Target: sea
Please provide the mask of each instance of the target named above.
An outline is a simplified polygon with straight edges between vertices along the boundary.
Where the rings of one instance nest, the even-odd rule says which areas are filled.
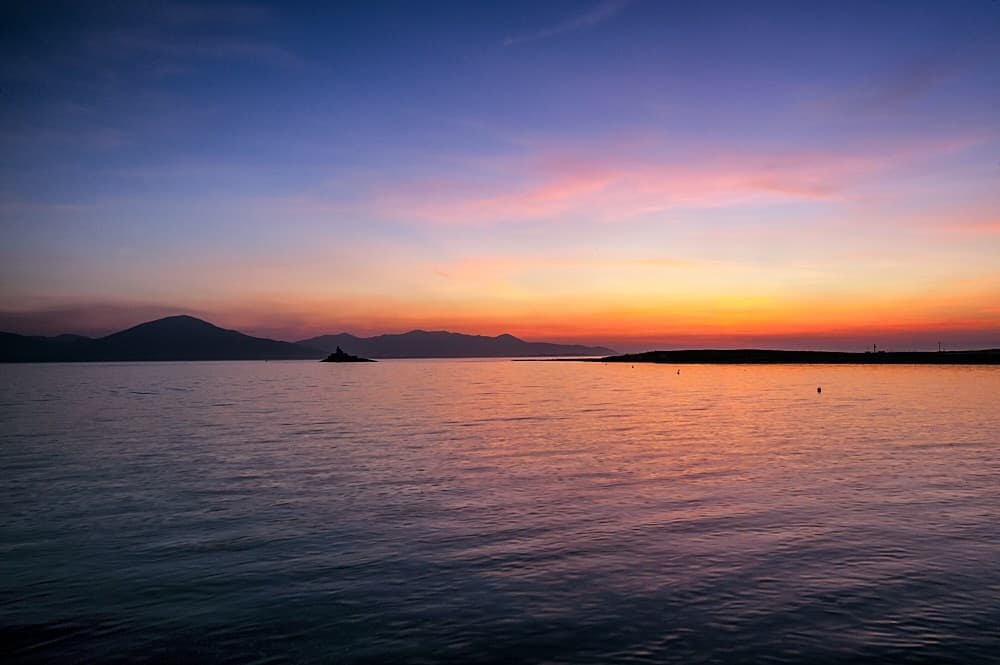
[[[1000,663],[1000,367],[801,365],[671,365],[491,360],[394,360],[375,363],[247,362],[32,364],[0,367],[0,659],[14,663]]]

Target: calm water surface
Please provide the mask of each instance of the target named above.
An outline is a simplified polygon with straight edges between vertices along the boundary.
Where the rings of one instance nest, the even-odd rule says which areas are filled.
[[[389,361],[375,364],[333,365],[310,362],[152,363],[0,366],[0,633],[7,662],[112,662],[549,663],[997,662],[1000,645],[1000,367],[686,366],[626,365],[492,361]]]

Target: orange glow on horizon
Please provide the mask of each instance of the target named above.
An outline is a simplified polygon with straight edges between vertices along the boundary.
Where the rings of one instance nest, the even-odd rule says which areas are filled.
[[[957,335],[988,335],[1000,331],[1000,308],[983,307],[985,286],[966,290],[961,296],[945,293],[905,298],[875,294],[863,300],[835,295],[818,301],[807,297],[718,297],[701,301],[694,295],[681,299],[631,304],[629,300],[610,297],[596,298],[513,300],[493,299],[477,303],[465,300],[408,303],[401,299],[276,302],[267,308],[210,309],[224,312],[220,319],[226,326],[292,340],[323,334],[347,332],[361,336],[405,332],[412,329],[440,330],[489,335],[509,333],[528,340],[635,346],[688,344],[697,346],[700,339],[730,346],[747,339],[760,343],[827,338],[878,340]],[[995,303],[1000,301],[1000,289],[990,284]]]

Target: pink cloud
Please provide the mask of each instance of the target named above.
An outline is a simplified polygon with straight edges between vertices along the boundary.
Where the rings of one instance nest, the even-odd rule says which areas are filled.
[[[604,155],[576,157],[543,153],[528,156],[517,162],[504,161],[499,176],[484,184],[455,179],[397,183],[373,189],[369,198],[359,204],[382,217],[436,224],[485,224],[553,220],[570,216],[601,221],[615,221],[678,208],[699,208],[797,201],[841,201],[856,195],[879,174],[970,146],[969,140],[949,141],[915,141],[859,154],[828,152],[708,155],[680,162],[654,162]]]
[[[960,221],[957,223],[945,223],[935,226],[934,230],[939,233],[950,234],[960,234],[989,235],[1000,234],[1000,219],[994,220],[972,221]]]
[[[760,200],[829,198],[835,192],[835,186],[806,178],[756,174],[719,168],[643,167],[609,167],[594,168],[590,173],[563,172],[542,174],[532,183],[506,187],[501,191],[469,192],[467,186],[456,182],[452,188],[409,185],[378,193],[374,206],[382,216],[442,224],[483,224],[540,220],[576,214],[607,221],[681,207],[715,207]]]
[[[1000,200],[991,200],[987,198],[978,200],[954,202],[917,212],[909,212],[885,218],[900,226],[921,232],[939,236],[949,236],[957,238],[1000,234]]]

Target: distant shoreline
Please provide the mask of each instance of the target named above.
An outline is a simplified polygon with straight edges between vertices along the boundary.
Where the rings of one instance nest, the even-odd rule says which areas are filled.
[[[855,364],[878,365],[914,364],[953,365],[1000,365],[1000,349],[918,352],[865,352],[797,351],[752,349],[729,350],[700,350],[653,351],[596,358],[574,358],[546,359],[556,361],[677,364]]]
[[[151,321],[96,339],[78,335],[62,335],[54,337],[28,336],[0,331],[0,363],[43,362],[81,362],[322,359],[341,347],[346,354],[369,358],[441,358],[603,356],[615,354],[615,350],[607,347],[525,341],[507,333],[492,337],[444,331],[414,330],[400,334],[388,334],[364,338],[344,333],[291,342],[256,337],[223,328],[189,315],[178,315]]]

